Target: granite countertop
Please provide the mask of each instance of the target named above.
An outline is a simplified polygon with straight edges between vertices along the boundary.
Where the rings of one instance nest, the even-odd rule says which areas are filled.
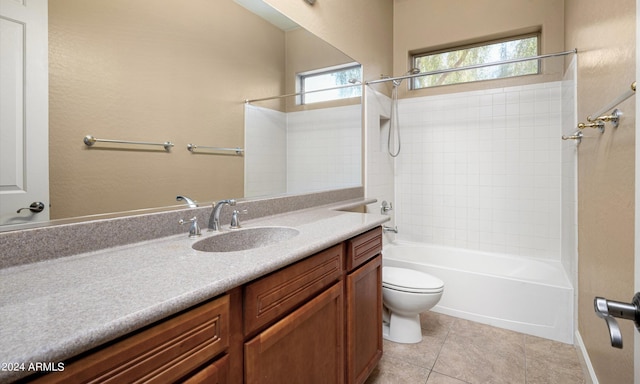
[[[0,270],[0,382],[9,381],[34,372],[10,371],[7,364],[56,363],[176,313],[375,227],[389,220],[388,216],[341,211],[345,206],[335,204],[242,222],[244,228],[264,226],[283,226],[297,229],[300,233],[296,237],[270,246],[237,252],[211,253],[193,250],[191,246],[194,242],[216,234],[203,230],[203,236],[194,240],[189,238],[186,233],[145,242],[8,268]]]

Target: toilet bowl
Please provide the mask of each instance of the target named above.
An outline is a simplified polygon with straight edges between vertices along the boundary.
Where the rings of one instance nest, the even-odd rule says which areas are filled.
[[[422,339],[422,335],[420,323],[420,313],[429,310],[439,302],[444,289],[443,281],[433,276],[423,272],[403,268],[391,267],[383,267],[383,285],[382,283],[383,302],[385,309],[383,321],[383,337],[388,340],[400,343],[419,343]]]

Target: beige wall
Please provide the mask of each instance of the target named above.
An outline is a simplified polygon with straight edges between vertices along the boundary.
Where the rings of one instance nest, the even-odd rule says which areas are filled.
[[[176,204],[175,195],[183,194],[203,202],[228,197],[241,197],[243,193],[243,158],[234,156],[195,155],[185,150],[188,143],[226,147],[244,146],[243,100],[280,94],[284,92],[284,33],[231,1],[165,1],[161,7],[153,0],[130,1],[118,0],[87,1],[81,0],[56,0],[49,3],[50,52],[50,158],[52,218],[66,217]],[[114,150],[103,144],[90,149],[82,143],[82,137],[90,134],[99,138],[150,141],[172,141],[176,145],[169,154],[161,150],[146,151]]]
[[[541,53],[552,53],[564,51],[564,16],[563,2],[556,0],[472,0],[394,0],[393,76],[401,76],[411,67],[410,52],[435,50],[527,33],[541,31]],[[441,87],[407,92],[407,87],[400,87],[401,97],[415,97],[420,96],[517,85],[539,82],[542,80],[529,77]],[[547,61],[544,72],[554,80],[562,79],[562,61]]]
[[[393,2],[389,0],[317,0],[313,6],[308,5],[305,1],[277,0],[264,0],[269,4],[314,34],[318,36],[357,61],[364,66],[364,80],[377,79],[381,73],[390,73],[392,66],[392,42]]]
[[[286,62],[285,77],[286,93],[289,94],[300,92],[297,88],[297,74],[300,73],[334,66],[338,65],[351,63],[355,60],[320,38],[303,28],[299,28],[286,33]],[[334,106],[348,104],[360,103],[360,99],[350,99],[337,102],[320,103],[313,105],[300,105],[298,99],[294,97],[288,97],[286,100],[286,108],[287,112],[304,109],[325,108],[329,106]]]
[[[634,227],[635,101],[633,97],[619,106],[624,113],[621,125],[616,130],[608,124],[604,135],[592,130],[587,130],[578,151],[578,215],[579,239],[578,328],[600,383],[633,383],[633,324],[629,321],[620,321],[625,349],[611,349],[605,322],[594,315],[593,300],[596,295],[615,300],[629,302],[634,294]],[[565,0],[566,28],[566,46],[578,47],[578,119],[582,121],[625,91],[635,79],[636,27],[635,0],[617,1],[613,10],[610,3],[594,0]]]

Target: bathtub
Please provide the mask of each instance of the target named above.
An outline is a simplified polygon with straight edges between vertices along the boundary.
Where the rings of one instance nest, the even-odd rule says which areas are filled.
[[[429,273],[443,280],[445,284],[443,296],[437,306],[432,311],[566,343],[573,344],[573,289],[560,262],[549,261],[424,244],[401,242],[397,241],[386,245],[383,250],[383,265],[409,268]]]

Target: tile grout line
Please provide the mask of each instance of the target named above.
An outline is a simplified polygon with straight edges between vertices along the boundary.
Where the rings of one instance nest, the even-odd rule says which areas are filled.
[[[439,358],[441,353],[455,323],[459,321],[459,319],[454,319],[456,320],[452,321],[450,326],[449,327],[437,353],[433,363],[430,368],[426,379],[425,384],[427,383],[429,378],[434,370],[436,364]],[[447,375],[445,376],[452,377],[448,375]],[[437,372],[438,373],[442,374],[443,373]]]

